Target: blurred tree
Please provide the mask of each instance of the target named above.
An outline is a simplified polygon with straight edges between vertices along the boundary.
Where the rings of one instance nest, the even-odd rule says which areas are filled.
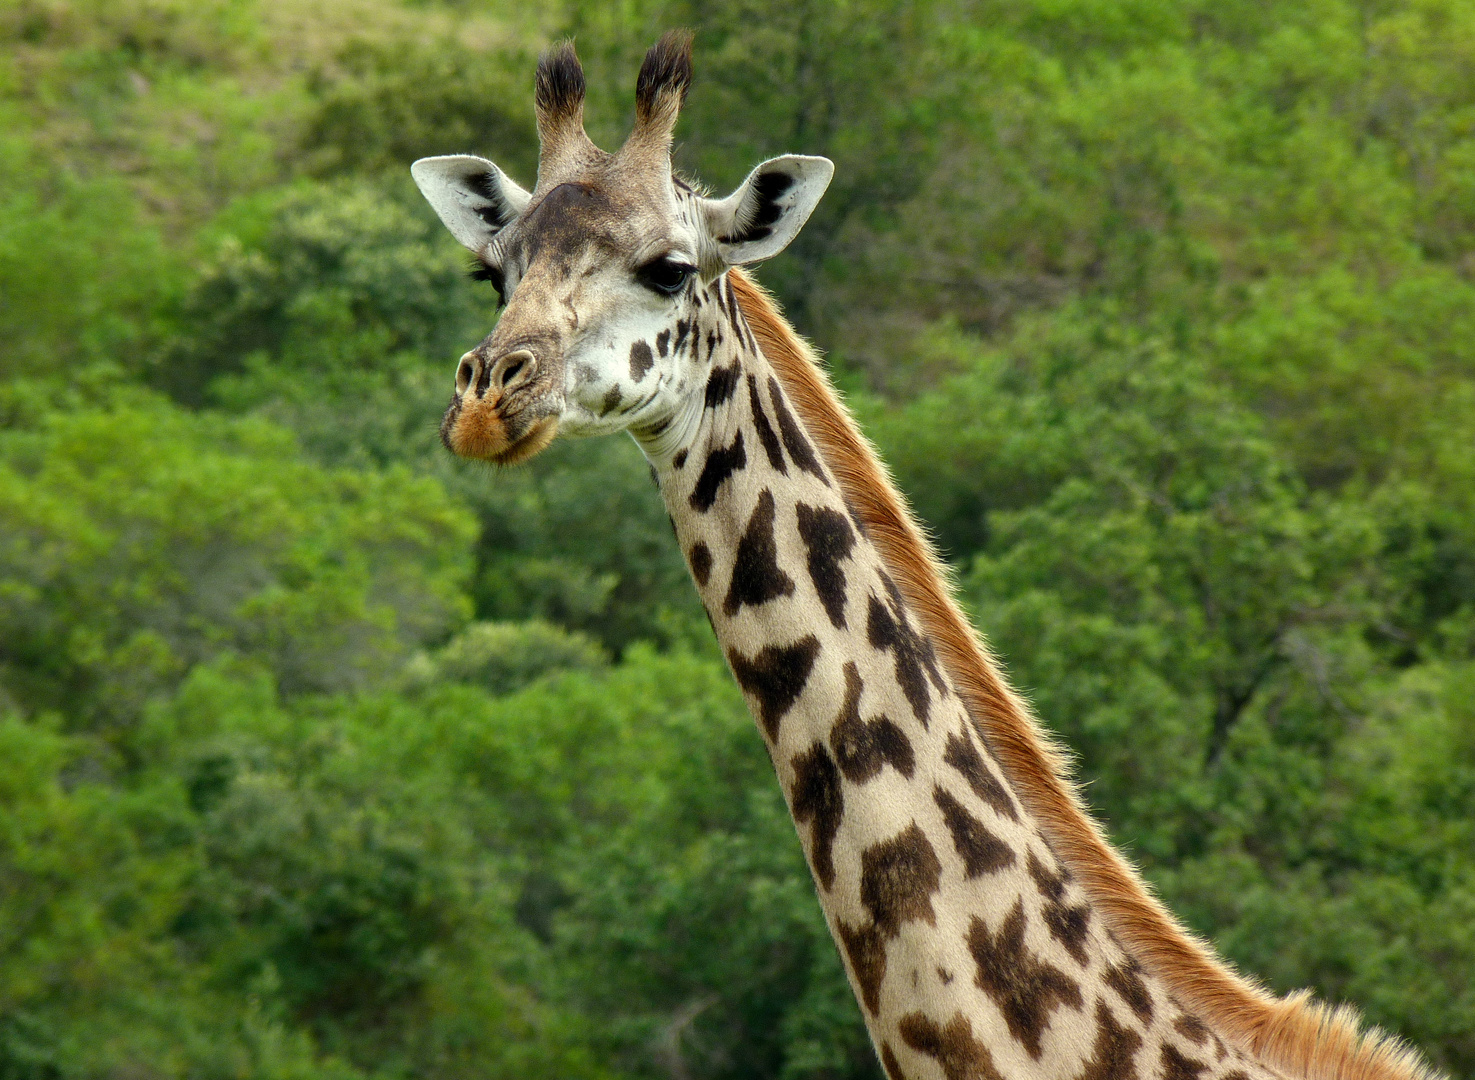
[[[40,1080],[118,1075],[313,1080],[417,1076],[876,1077],[876,1069],[759,743],[716,656],[640,454],[628,441],[559,444],[524,469],[495,472],[450,461],[435,438],[456,358],[494,326],[494,302],[404,176],[420,153],[483,152],[531,183],[531,58],[553,32],[576,30],[589,73],[589,131],[607,146],[627,133],[640,53],[671,24],[697,28],[697,81],[681,127],[677,161],[723,191],[772,153],[827,153],[839,166],[834,186],[794,250],[762,271],[821,346],[959,570],[964,594],[1049,722],[1080,754],[1092,801],[1188,921],[1281,990],[1309,984],[1414,1039],[1455,1075],[1475,1073],[1471,740],[1475,630],[1475,253],[1470,184],[1475,9],[1461,0],[1371,4],[1060,0],[964,3],[510,5],[364,0],[329,6],[230,0],[26,0],[0,11],[0,894],[0,1076]]]
[[[116,177],[85,181],[53,167],[12,134],[0,136],[0,325],[0,381],[40,375],[65,379],[75,377],[81,367],[102,364],[137,375],[140,353],[156,345],[166,329],[160,316],[161,305],[182,285],[183,269],[167,256],[157,232],[142,223],[131,191]],[[99,204],[110,208],[106,216],[97,214]],[[9,125],[0,107],[0,125]]]
[[[523,623],[475,623],[464,630],[413,671],[414,682],[428,683],[441,679],[459,680],[481,686],[495,694],[512,692],[552,671],[600,669],[609,662],[600,647],[586,635],[561,629],[557,624],[536,620]]]
[[[315,174],[402,172],[417,158],[450,153],[472,153],[489,158],[531,190],[537,168],[537,142],[529,91],[535,57],[523,50],[501,50],[493,56],[450,37],[431,42],[353,41],[328,65],[314,73],[308,90],[316,100],[301,133],[301,166]]]
[[[328,471],[303,459],[286,433],[260,421],[189,415],[151,397],[137,395],[112,409],[55,409],[28,426],[0,434],[0,683],[27,710],[62,709],[75,725],[130,722],[151,696],[175,684],[192,665],[222,652],[252,658],[293,691],[362,687],[383,678],[415,648],[442,635],[466,614],[463,592],[472,524],[434,482],[400,472]]]

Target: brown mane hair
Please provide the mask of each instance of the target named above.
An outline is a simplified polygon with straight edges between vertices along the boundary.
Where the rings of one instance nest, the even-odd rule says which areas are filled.
[[[1017,793],[1043,829],[1051,845],[1077,875],[1113,931],[1149,970],[1161,977],[1181,1003],[1268,1066],[1308,1080],[1435,1080],[1435,1076],[1405,1044],[1374,1029],[1360,1034],[1358,1014],[1350,1007],[1333,1008],[1313,1001],[1305,990],[1280,999],[1234,972],[1177,922],[1107,839],[1082,805],[1063,755],[1039,727],[1026,703],[1009,687],[997,663],[952,598],[946,570],[890,480],[888,472],[831,387],[813,352],[788,324],[766,292],[735,268],[728,277],[751,330],[886,566],[937,651],[982,736],[1008,774]]]

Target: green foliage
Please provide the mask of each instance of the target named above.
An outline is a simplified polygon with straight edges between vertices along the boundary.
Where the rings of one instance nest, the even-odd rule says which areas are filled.
[[[0,378],[7,380],[36,374],[64,375],[98,363],[136,368],[129,355],[159,334],[158,317],[148,317],[176,287],[177,276],[165,255],[157,233],[139,224],[134,195],[118,177],[86,181],[52,170],[13,136],[0,137],[0,280],[6,285],[0,303]]]
[[[478,302],[461,271],[464,263],[438,242],[433,220],[368,185],[343,183],[287,189],[235,207],[215,227],[216,240],[178,316],[183,331],[161,365],[160,380],[176,397],[198,405],[213,395],[238,409],[291,392],[304,380],[302,399],[326,396],[335,404],[357,390],[364,375],[395,378],[399,368],[446,355],[473,333],[488,305]],[[408,352],[414,360],[397,363]]]
[[[596,670],[608,663],[600,647],[585,635],[563,629],[555,624],[536,620],[523,623],[477,623],[468,627],[414,671],[416,681],[428,684],[444,678],[483,686],[494,694],[513,691],[551,671],[574,670]]]
[[[489,63],[482,50],[471,48],[452,37],[428,43],[352,41],[337,58],[333,69],[318,72],[311,88],[318,101],[304,126],[301,143],[305,166],[317,173],[391,171],[402,174],[406,164],[421,157],[456,152],[495,153],[499,166],[531,186],[537,164],[537,141],[524,78],[519,78],[536,60],[530,53],[514,52]]]
[[[259,663],[292,692],[369,686],[420,645],[463,617],[470,521],[434,483],[404,472],[328,471],[303,459],[288,434],[261,421],[186,414],[144,396],[112,408],[58,408],[0,437],[0,683],[23,709],[63,709],[75,725],[130,722],[151,696],[174,685],[192,666],[222,653]]]
[[[498,472],[449,460],[436,437],[457,357],[494,327],[493,301],[405,177],[414,156],[474,151],[533,181],[531,59],[553,33],[577,32],[590,83],[589,130],[606,147],[624,138],[640,53],[668,25],[697,29],[697,81],[678,133],[678,164],[724,192],[773,153],[827,153],[836,182],[795,247],[762,273],[817,342],[957,570],[962,595],[1045,721],[1077,755],[1089,800],[1177,911],[1270,985],[1355,1002],[1459,1076],[1475,1069],[1475,374],[1474,7],[1464,0],[1244,4],[1170,0],[929,3],[525,5],[278,0],[26,0],[0,11],[0,901],[0,1078],[27,1080],[113,1076],[352,1080],[480,1076],[861,1078],[879,1076],[768,763],[713,645],[640,454],[627,440],[560,443],[526,467]]]

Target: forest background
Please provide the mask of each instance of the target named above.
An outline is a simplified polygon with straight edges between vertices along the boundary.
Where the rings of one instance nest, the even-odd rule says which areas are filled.
[[[450,460],[434,436],[459,354],[491,329],[495,299],[410,185],[407,164],[425,153],[483,152],[528,185],[536,167],[530,76],[539,48],[574,32],[590,76],[589,130],[606,147],[624,137],[640,53],[667,26],[697,28],[696,83],[679,131],[678,163],[723,192],[764,156],[795,151],[833,157],[837,180],[795,247],[759,273],[813,340],[954,566],[965,603],[1049,725],[1075,750],[1089,801],[1176,912],[1269,986],[1353,1002],[1456,1076],[1475,1076],[1475,10],[1472,0],[824,0],[523,4],[413,0],[10,0],[0,7],[0,1079],[875,1078],[878,1074],[763,749],[710,637],[636,448],[626,439],[560,444],[526,468],[499,473]]]

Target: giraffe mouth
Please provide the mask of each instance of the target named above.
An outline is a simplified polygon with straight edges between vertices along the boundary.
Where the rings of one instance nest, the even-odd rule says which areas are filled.
[[[537,455],[551,443],[559,430],[558,412],[528,415],[528,410],[521,410],[509,418],[494,404],[466,395],[457,395],[444,416],[440,431],[442,442],[450,451],[461,457],[507,466],[519,464]]]
[[[484,459],[499,465],[511,466],[525,462],[543,451],[553,440],[557,433],[559,425],[559,416],[553,415],[544,417],[534,422],[524,435],[510,444],[505,450]]]

